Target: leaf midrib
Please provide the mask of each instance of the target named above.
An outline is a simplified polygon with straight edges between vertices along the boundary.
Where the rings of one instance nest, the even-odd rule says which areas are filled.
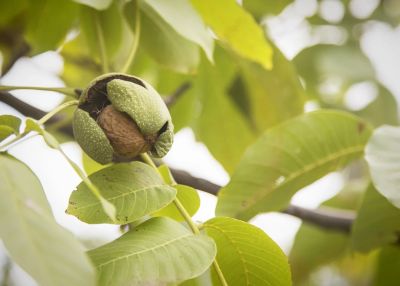
[[[363,145],[357,145],[352,147],[340,150],[310,164],[306,165],[302,168],[295,172],[289,175],[285,181],[271,188],[265,189],[255,193],[248,199],[248,203],[246,207],[241,211],[239,213],[246,211],[266,197],[271,193],[293,181],[295,179],[305,174],[306,173],[332,161],[336,160],[342,157],[348,156],[363,151],[365,146]]]

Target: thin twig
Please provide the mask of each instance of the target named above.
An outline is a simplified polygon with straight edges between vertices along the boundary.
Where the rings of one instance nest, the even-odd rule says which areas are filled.
[[[183,94],[191,88],[191,83],[189,82],[185,82],[177,88],[173,93],[164,99],[165,104],[169,107],[173,105]]]

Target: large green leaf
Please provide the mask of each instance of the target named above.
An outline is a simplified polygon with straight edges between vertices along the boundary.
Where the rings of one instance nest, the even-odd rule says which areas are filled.
[[[90,175],[89,178],[97,187],[100,191],[103,197],[114,205],[116,209],[116,223],[125,224],[136,220],[148,214],[150,214],[168,205],[175,197],[176,193],[175,189],[163,183],[161,177],[149,166],[140,162],[126,163],[116,164],[103,169]],[[71,195],[66,213],[72,214],[82,221],[89,223],[113,223],[110,219],[104,212],[102,208],[101,203],[88,188],[83,181]]]
[[[218,251],[217,256],[217,260],[228,285],[281,285],[279,286],[291,285],[291,275],[287,258],[283,252],[275,242],[260,229],[250,224],[235,219],[224,217],[216,217],[203,224],[207,234],[213,238],[216,243]],[[218,278],[213,272],[213,280],[215,285],[218,285]]]
[[[265,38],[263,30],[255,21],[249,13],[233,0],[221,0],[217,1],[211,0],[191,0],[194,6],[203,18],[205,22],[209,25],[220,39],[225,42],[237,53],[247,59],[257,62],[267,69],[271,69],[273,65],[272,58],[273,52],[272,48]]]
[[[0,141],[4,139],[13,134],[18,134],[21,122],[21,120],[17,117],[10,115],[0,115]]]
[[[357,117],[343,112],[322,110],[305,114],[290,120],[267,131],[251,146],[247,150],[232,177],[228,185],[221,190],[217,206],[217,214],[235,217],[246,220],[261,212],[274,211],[282,209],[289,203],[290,199],[297,191],[329,173],[343,167],[352,160],[361,156],[365,145],[371,133],[370,126]]]
[[[122,236],[116,240],[93,250],[89,251],[89,255],[96,266],[99,274],[99,285],[117,286],[124,285],[164,285],[189,279],[197,276],[205,272],[212,262],[216,254],[216,247],[214,242],[208,237],[204,235],[194,235],[182,225],[168,218],[152,218]]]
[[[34,5],[30,6],[27,18],[27,23],[26,38],[32,49],[32,53],[35,54],[49,50],[56,50],[61,45],[67,34],[76,20],[78,15],[78,5],[69,0],[42,0],[38,1],[34,1]]]
[[[366,192],[352,229],[352,248],[357,251],[366,252],[378,247],[397,242],[400,229],[400,209],[396,208],[371,185]]]
[[[202,47],[208,58],[212,61],[213,55],[213,39],[200,17],[191,5],[189,1],[185,0],[166,0],[162,1],[152,0],[146,0],[146,2],[173,28],[182,36]]]
[[[144,3],[140,6],[143,12],[141,16],[142,28],[141,39],[141,43],[145,49],[158,63],[175,71],[183,73],[191,73],[195,71],[200,59],[199,47],[194,43],[188,40],[182,36],[174,29],[150,6]]]
[[[253,140],[254,136],[246,119],[228,95],[228,88],[234,77],[235,67],[232,62],[232,59],[223,53],[222,49],[216,49],[215,54],[215,66],[204,60],[199,68],[199,72],[194,82],[193,90],[201,102],[201,113],[194,126],[194,130],[198,138],[205,143],[212,154],[222,165],[228,172],[232,172],[239,161],[245,149]]]
[[[394,205],[400,209],[400,127],[387,126],[385,125],[375,130],[366,148],[366,153],[365,157],[369,165],[373,183],[378,191]]]
[[[41,285],[51,286],[56,285],[95,285],[95,272],[89,260],[85,254],[83,246],[75,239],[73,235],[58,225],[52,216],[50,208],[38,179],[26,165],[7,154],[1,152],[0,157],[0,237],[5,245],[11,257]]]

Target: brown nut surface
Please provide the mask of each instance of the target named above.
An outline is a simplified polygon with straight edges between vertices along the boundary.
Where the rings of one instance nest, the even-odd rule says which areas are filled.
[[[141,133],[136,123],[127,115],[115,109],[112,105],[108,105],[102,110],[97,119],[98,124],[102,128],[114,149],[117,154],[124,157],[128,157],[132,158],[151,149],[151,140],[146,140]]]

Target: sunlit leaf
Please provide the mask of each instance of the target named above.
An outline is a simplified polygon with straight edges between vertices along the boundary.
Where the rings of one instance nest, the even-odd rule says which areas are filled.
[[[207,234],[214,239],[218,249],[217,260],[228,285],[291,285],[291,275],[287,258],[283,252],[275,242],[266,234],[260,229],[250,224],[235,219],[224,217],[216,217],[203,224]],[[213,282],[218,286],[218,278],[213,272]]]
[[[376,189],[394,205],[400,209],[400,127],[395,127],[385,125],[375,130],[367,145],[365,157],[369,165],[372,179]]]
[[[213,59],[213,53],[214,43],[211,35],[200,17],[191,5],[189,1],[185,0],[166,0],[162,1],[152,0],[146,0],[147,3],[172,27],[182,36],[191,41],[201,46],[210,61]]]
[[[221,190],[216,210],[218,215],[225,215],[247,220],[259,213],[283,209],[289,203],[290,199],[297,191],[329,173],[345,166],[352,160],[361,156],[371,132],[370,126],[358,118],[346,113],[335,111],[317,111],[302,115],[268,130],[251,146],[247,150],[233,175],[228,185]]]
[[[116,223],[125,224],[136,220],[148,214],[150,214],[168,205],[175,197],[176,193],[175,189],[163,183],[159,175],[149,166],[140,162],[114,164],[90,175],[89,178],[98,189],[104,198],[115,206],[116,210]],[[113,223],[110,219],[104,212],[102,208],[101,203],[88,188],[86,184],[82,182],[71,195],[67,212],[75,216],[82,221],[89,223]]]
[[[366,252],[378,247],[397,242],[400,229],[400,210],[394,206],[371,185],[367,190],[365,194],[352,229],[352,248],[357,251]]]
[[[116,240],[93,250],[89,251],[89,255],[98,270],[99,280],[99,285],[117,286],[122,285],[164,285],[189,279],[197,276],[203,273],[211,264],[216,254],[216,248],[214,242],[208,237],[204,235],[193,235],[190,231],[180,224],[168,218],[152,218],[122,236]]]
[[[41,285],[95,285],[95,275],[94,270],[84,252],[83,246],[75,239],[73,235],[58,225],[52,216],[50,208],[38,179],[27,166],[9,155],[2,153],[0,157],[0,236],[11,257]]]
[[[271,69],[273,65],[272,58],[273,52],[272,48],[266,39],[263,30],[255,21],[249,13],[233,0],[221,0],[217,1],[211,0],[191,0],[194,6],[203,18],[205,22],[209,25],[220,39],[228,44],[235,52],[244,57],[260,64],[267,69]]]

